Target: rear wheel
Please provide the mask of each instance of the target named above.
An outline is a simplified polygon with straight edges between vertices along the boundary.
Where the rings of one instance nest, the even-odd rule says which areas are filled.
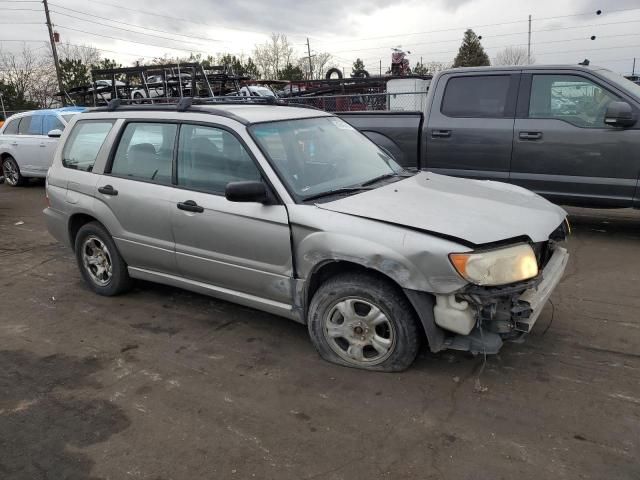
[[[419,348],[420,334],[412,307],[397,286],[390,282],[372,275],[364,274],[344,274],[330,279],[321,286],[313,297],[309,310],[308,327],[311,339],[322,358],[331,362],[352,367],[390,372],[404,370],[414,361]]]
[[[25,183],[25,177],[22,176],[18,165],[14,158],[10,156],[7,156],[2,163],[2,168],[3,174],[5,178],[6,183],[11,186],[19,186]]]
[[[126,264],[120,255],[112,238],[103,226],[96,222],[91,222],[82,226],[77,233],[75,241],[75,250],[77,262],[83,277],[91,289],[96,293],[106,296],[115,296],[131,288],[132,281],[129,276]]]

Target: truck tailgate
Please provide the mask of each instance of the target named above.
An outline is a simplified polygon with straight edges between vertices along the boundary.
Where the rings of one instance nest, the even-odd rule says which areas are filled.
[[[374,142],[391,153],[397,162],[405,168],[418,168],[421,148],[421,134],[424,116],[421,112],[393,111],[365,111],[361,112],[341,112],[336,114],[364,134]]]

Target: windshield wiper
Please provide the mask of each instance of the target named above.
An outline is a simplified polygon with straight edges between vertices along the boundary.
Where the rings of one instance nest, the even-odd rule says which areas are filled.
[[[361,184],[361,186],[366,187],[374,184],[380,181],[390,178],[397,177],[401,177],[405,178],[413,175],[405,173],[393,172],[395,173],[387,173],[374,178],[367,181]]]
[[[358,186],[354,187],[347,187],[335,189],[320,193],[311,195],[303,199],[304,202],[334,195],[353,193],[366,190],[372,190],[372,188],[368,188],[364,186]]]

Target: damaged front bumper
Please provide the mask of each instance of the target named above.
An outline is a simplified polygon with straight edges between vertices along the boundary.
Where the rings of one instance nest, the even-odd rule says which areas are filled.
[[[542,273],[530,281],[519,284],[502,287],[483,287],[471,286],[447,299],[447,310],[438,311],[439,305],[445,301],[439,298],[434,311],[436,324],[444,329],[458,334],[446,335],[441,347],[478,353],[496,354],[505,341],[521,341],[526,334],[530,332],[538,319],[546,303],[563,276],[569,257],[567,250],[556,245],[552,254],[544,266]],[[452,310],[456,310],[455,315],[450,315]],[[448,312],[446,317],[440,312]]]

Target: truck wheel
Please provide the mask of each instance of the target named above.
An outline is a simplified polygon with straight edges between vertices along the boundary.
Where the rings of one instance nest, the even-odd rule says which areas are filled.
[[[127,266],[119,253],[111,236],[102,225],[96,222],[91,222],[82,226],[77,233],[75,241],[75,249],[76,257],[82,276],[89,286],[95,293],[106,296],[113,296],[127,291],[132,286],[132,281],[128,273]]]
[[[311,339],[322,358],[331,362],[351,367],[388,372],[401,371],[411,365],[417,355],[421,337],[412,307],[399,289],[392,283],[371,275],[358,273],[340,275],[330,279],[319,287],[310,304],[308,318],[308,328]]]
[[[25,178],[20,174],[20,170],[18,165],[14,158],[10,156],[7,156],[2,163],[2,169],[5,180],[7,184],[14,187],[22,185],[25,183]]]
[[[136,92],[133,96],[133,103],[137,104],[141,104],[144,97],[140,92]]]

